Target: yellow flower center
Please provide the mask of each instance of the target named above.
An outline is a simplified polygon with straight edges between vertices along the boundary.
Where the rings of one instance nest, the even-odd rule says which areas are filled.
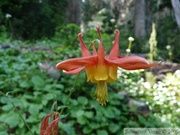
[[[88,66],[86,67],[87,81],[89,81],[93,83],[97,83],[99,81],[104,81],[109,82],[107,83],[113,82],[117,80],[117,66],[115,65],[99,64],[98,65]]]
[[[95,93],[95,97],[98,102],[102,105],[106,105],[107,97],[108,99],[108,94],[107,83],[113,82],[117,80],[117,66],[115,65],[110,65],[103,63],[104,64],[93,65],[86,67],[87,79],[87,81],[89,81],[93,83],[96,83],[97,85],[96,91]]]

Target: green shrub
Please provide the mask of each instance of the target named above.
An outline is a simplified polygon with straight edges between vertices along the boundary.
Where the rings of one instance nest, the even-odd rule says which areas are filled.
[[[53,39],[57,42],[59,42],[63,44],[63,45],[67,47],[78,48],[79,41],[78,40],[77,35],[80,31],[80,30],[79,26],[78,26],[74,24],[68,24],[68,25],[61,27],[63,26],[58,27],[56,30],[56,31],[55,35]]]
[[[1,21],[1,25],[4,25],[6,28],[8,33],[14,35],[12,36],[16,38],[31,39],[38,39],[44,37],[51,37],[54,35],[56,27],[59,26],[63,25],[64,21],[65,23],[64,17],[65,9],[67,1],[63,0],[60,2],[57,0],[50,0],[52,1],[44,0],[23,0],[19,1],[5,0],[1,0],[0,3],[1,10],[0,13]],[[5,15],[9,14],[13,16],[10,18],[6,18]],[[8,25],[10,21],[11,25]]]

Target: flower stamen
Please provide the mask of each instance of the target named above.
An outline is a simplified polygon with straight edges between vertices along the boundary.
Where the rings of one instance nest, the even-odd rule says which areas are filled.
[[[107,85],[106,81],[98,81],[97,84],[96,92],[94,94],[95,99],[102,105],[106,105],[106,103],[108,100],[107,101],[108,95]]]

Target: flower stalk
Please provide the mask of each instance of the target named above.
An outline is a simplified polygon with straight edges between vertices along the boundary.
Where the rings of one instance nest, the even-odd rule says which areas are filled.
[[[78,81],[80,74],[81,73],[78,73],[72,87],[70,91],[64,104],[64,106],[66,106],[71,96],[74,91],[76,85]],[[60,116],[61,116],[64,110],[64,108],[62,108],[60,112]]]
[[[150,50],[149,55],[150,62],[154,62],[153,61],[157,54],[157,47],[156,32],[156,27],[154,22],[152,25],[152,30],[149,41]]]
[[[128,39],[129,41],[128,48],[126,50],[126,56],[129,56],[129,54],[131,51],[132,41],[133,43],[134,39],[133,37],[129,37]]]

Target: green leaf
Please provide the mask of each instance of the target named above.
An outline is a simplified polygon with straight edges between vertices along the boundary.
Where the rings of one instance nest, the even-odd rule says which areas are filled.
[[[13,102],[15,106],[22,106],[22,101],[18,98],[12,98],[12,104]]]
[[[97,133],[97,135],[108,135],[108,133],[104,130],[98,130]]]
[[[0,131],[0,135],[8,135],[8,133],[4,131],[2,131],[1,133]]]
[[[31,95],[25,94],[23,97],[23,98],[28,99],[33,99],[33,96]]]
[[[85,126],[83,129],[83,133],[86,134],[88,134],[92,132],[92,130],[89,126]]]
[[[27,88],[31,86],[30,81],[26,80],[25,80],[20,83],[20,87],[25,88]]]
[[[62,123],[60,120],[59,124],[62,129],[68,134],[66,135],[76,135],[75,132],[74,125],[74,121],[70,121],[67,123]]]
[[[0,98],[1,103],[8,103],[9,102],[9,98],[3,96],[3,97]]]
[[[31,114],[38,115],[40,109],[42,109],[42,106],[37,104],[31,104],[28,110]]]
[[[136,121],[129,120],[126,124],[127,126],[132,127],[139,127],[140,125],[139,126],[139,121],[136,122]]]
[[[81,96],[77,98],[79,99],[78,100],[80,104],[86,105],[88,103],[88,99],[86,97],[82,96]]]
[[[104,115],[108,118],[114,118],[114,114],[111,107],[107,108],[104,112]]]
[[[44,98],[46,100],[50,100],[54,99],[53,93],[49,93],[45,95]]]
[[[37,115],[32,115],[25,121],[29,123],[34,123],[38,121],[37,117],[35,116]]]
[[[140,123],[145,124],[146,122],[146,120],[143,116],[139,115],[138,116],[138,121],[139,119]]]
[[[65,118],[70,114],[64,114],[66,115],[61,115],[60,118],[61,119]]]
[[[64,85],[60,84],[56,84],[52,85],[56,87],[54,88],[64,89]]]
[[[31,80],[32,82],[35,86],[36,87],[44,87],[45,83],[43,79],[39,76],[33,76]]]
[[[93,129],[98,129],[100,127],[99,123],[93,123],[95,122],[89,124],[89,126]]]
[[[61,106],[58,106],[58,109],[56,110],[62,110],[60,109],[68,108],[68,106],[63,106],[65,105]]]
[[[41,101],[44,106],[46,106],[48,102],[49,101],[45,99]]]
[[[8,128],[7,125],[5,123],[1,123],[0,125],[2,126],[0,126],[0,131],[7,131],[7,128]],[[0,133],[2,133],[0,132]],[[0,135],[1,135],[1,134]]]
[[[88,111],[87,113],[87,111],[83,114],[88,118],[92,118],[94,116],[93,112]]]
[[[47,114],[43,112],[41,112],[38,114],[38,118],[43,119]]]
[[[121,112],[119,108],[118,110],[116,107],[113,107],[112,110],[114,114],[115,115],[120,116]]]
[[[2,110],[7,111],[11,110],[13,107],[13,105],[11,104],[6,104],[8,105],[4,105],[2,108]]]
[[[53,85],[52,84],[48,85],[50,84],[46,84],[44,87],[44,90],[49,91],[51,91],[53,89]]]
[[[87,121],[87,119],[83,116],[77,118],[77,122],[81,124],[81,125],[85,125]]]
[[[77,117],[79,117],[83,115],[84,113],[84,111],[82,110],[80,110],[76,112]]]
[[[111,123],[109,126],[109,131],[110,129],[111,133],[113,133],[117,132],[120,128],[121,126],[118,124]]]
[[[4,120],[8,125],[9,123],[10,128],[14,128],[15,127],[19,124],[20,120],[20,116],[16,113],[11,113],[7,116],[6,114],[6,118]]]

